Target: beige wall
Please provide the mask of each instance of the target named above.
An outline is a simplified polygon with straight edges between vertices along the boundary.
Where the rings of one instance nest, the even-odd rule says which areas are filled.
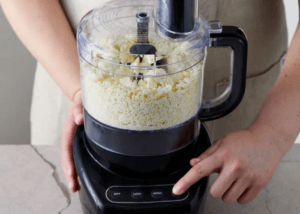
[[[30,54],[22,44],[14,33],[6,19],[1,8],[0,13],[0,88],[0,144],[30,144],[30,125],[29,116],[34,73],[36,62],[34,58]]]
[[[296,28],[298,24],[299,18],[299,13],[298,0],[283,0],[285,5],[287,21],[287,25],[289,33],[289,45],[291,41],[295,32]]]

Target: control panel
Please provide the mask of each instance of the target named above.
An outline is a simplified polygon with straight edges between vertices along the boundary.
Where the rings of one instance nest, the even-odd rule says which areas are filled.
[[[186,199],[188,197],[189,193],[188,191],[181,195],[177,196],[172,193],[172,189],[174,185],[165,185],[159,186],[155,185],[157,186],[113,186],[107,189],[106,194],[107,199],[111,202],[114,203],[143,203],[166,202],[173,202],[182,201]]]

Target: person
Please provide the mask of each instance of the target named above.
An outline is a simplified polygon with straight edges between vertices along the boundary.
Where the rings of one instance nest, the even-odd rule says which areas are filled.
[[[220,173],[210,189],[210,194],[215,198],[221,198],[228,204],[237,201],[243,205],[252,201],[267,184],[274,174],[282,158],[291,148],[299,132],[300,122],[300,53],[298,49],[300,42],[300,29],[298,28],[285,58],[287,47],[287,36],[283,1],[279,0],[268,1],[264,0],[212,0],[200,1],[199,9],[207,20],[221,20],[224,25],[235,25],[242,28],[248,37],[249,43],[249,51],[246,93],[242,102],[235,111],[225,117],[207,124],[214,143],[208,150],[190,162],[192,168],[173,188],[174,194],[180,194],[184,192],[193,184],[203,177],[215,173]],[[72,153],[72,144],[76,126],[83,123],[83,111],[81,93],[79,60],[77,53],[75,34],[80,19],[90,10],[106,2],[97,0],[83,1],[51,0],[53,1],[35,0],[22,1],[12,0],[1,0],[1,5],[8,19],[16,33],[38,62],[35,79],[31,117],[32,144],[53,144],[59,141],[62,134],[62,161],[64,172],[72,192],[79,190],[80,185],[74,165]],[[205,89],[208,98],[222,93],[228,82],[228,73],[227,54],[212,51],[209,54],[208,61],[205,70]],[[280,67],[285,59],[284,66]]]

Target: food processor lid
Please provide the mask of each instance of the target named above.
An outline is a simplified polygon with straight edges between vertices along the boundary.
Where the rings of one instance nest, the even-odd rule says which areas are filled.
[[[81,21],[77,34],[79,53],[81,57],[89,64],[96,68],[114,75],[129,76],[134,76],[142,70],[154,70],[143,77],[170,75],[190,68],[203,60],[206,54],[205,49],[209,46],[210,36],[208,22],[201,17],[197,12],[198,6],[198,0],[113,0],[101,7],[93,10],[86,14]],[[148,45],[149,53],[136,51],[132,51],[134,46],[137,50],[141,50],[141,45],[144,47]],[[139,14],[143,14],[144,22],[140,20]],[[159,69],[163,69],[168,72],[155,72]],[[130,67],[130,72],[123,72]]]

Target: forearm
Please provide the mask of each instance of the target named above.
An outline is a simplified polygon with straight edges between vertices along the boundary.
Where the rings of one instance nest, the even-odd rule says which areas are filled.
[[[25,1],[13,0],[1,0],[1,5],[11,25],[21,40],[33,55],[43,66],[58,85],[71,100],[74,95],[74,93],[80,89],[80,73],[79,62],[77,52],[76,40],[71,28],[58,0],[29,0]]]
[[[259,114],[254,123],[262,123],[267,125],[273,129],[283,137],[284,141],[283,145],[278,145],[281,150],[285,153],[290,149],[294,142],[300,130],[300,28],[298,27],[289,49],[285,63],[280,75],[275,85],[266,100],[259,113]]]

